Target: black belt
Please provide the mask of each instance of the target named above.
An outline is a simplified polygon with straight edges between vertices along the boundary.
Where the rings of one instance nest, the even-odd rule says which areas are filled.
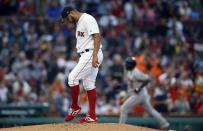
[[[91,49],[86,49],[83,51],[78,53],[80,54],[80,55],[86,52],[89,52],[90,50]]]

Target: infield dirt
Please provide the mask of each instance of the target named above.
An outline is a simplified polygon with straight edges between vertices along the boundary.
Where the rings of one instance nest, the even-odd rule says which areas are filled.
[[[23,126],[8,128],[1,128],[0,131],[159,131],[161,130],[152,129],[144,127],[130,125],[124,124],[106,123],[102,123],[92,124],[94,123],[88,124],[81,124],[69,123],[67,124],[64,123],[60,124],[47,124],[43,125],[27,126]]]

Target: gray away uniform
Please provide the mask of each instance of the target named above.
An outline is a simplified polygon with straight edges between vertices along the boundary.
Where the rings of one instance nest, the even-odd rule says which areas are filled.
[[[120,116],[119,123],[126,123],[128,115],[128,112],[137,104],[141,104],[145,110],[147,112],[156,119],[159,123],[161,128],[164,128],[169,126],[169,124],[163,116],[154,109],[150,103],[150,97],[148,93],[145,84],[144,87],[139,91],[141,92],[136,93],[133,91],[139,89],[142,85],[143,87],[143,83],[147,83],[145,82],[150,81],[150,79],[149,75],[143,73],[137,68],[135,68],[131,71],[127,71],[128,87],[128,91],[130,95],[128,99],[125,101],[121,107],[121,111]]]

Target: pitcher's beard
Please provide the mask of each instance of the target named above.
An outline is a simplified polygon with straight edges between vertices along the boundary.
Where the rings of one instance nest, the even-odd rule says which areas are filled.
[[[76,25],[77,23],[77,22],[74,18],[73,20],[73,24]]]

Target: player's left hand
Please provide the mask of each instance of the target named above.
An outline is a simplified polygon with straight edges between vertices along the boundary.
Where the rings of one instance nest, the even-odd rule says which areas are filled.
[[[92,66],[95,68],[98,68],[99,66],[98,57],[97,56],[93,56],[92,62]]]

